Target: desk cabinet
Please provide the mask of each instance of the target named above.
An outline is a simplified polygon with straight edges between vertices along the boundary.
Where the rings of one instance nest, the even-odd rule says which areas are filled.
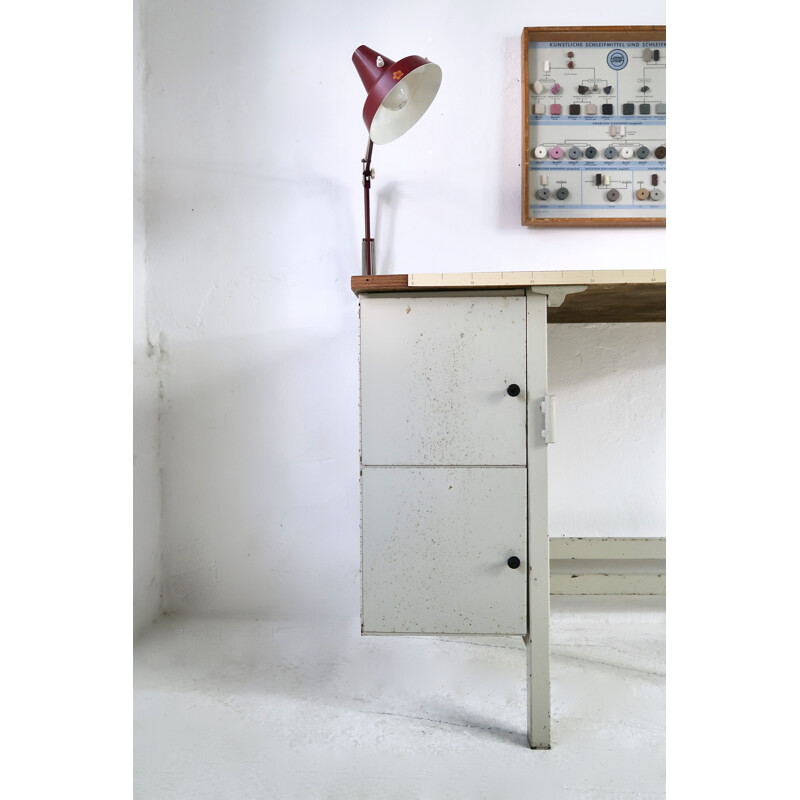
[[[472,291],[360,295],[361,372],[362,634],[521,635],[527,639],[535,700],[531,746],[549,747],[549,660],[548,653],[549,575],[546,518],[547,509],[546,451],[542,405],[546,394],[546,297],[520,288],[498,292]]]

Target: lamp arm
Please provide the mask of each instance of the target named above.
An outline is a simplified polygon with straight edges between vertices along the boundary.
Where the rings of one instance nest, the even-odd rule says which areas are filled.
[[[370,211],[369,192],[374,174],[371,168],[371,162],[373,146],[372,138],[368,138],[368,144],[365,156],[362,160],[362,184],[364,188],[364,206],[365,228],[365,236],[362,242],[362,275],[373,275],[374,241],[370,235]]]

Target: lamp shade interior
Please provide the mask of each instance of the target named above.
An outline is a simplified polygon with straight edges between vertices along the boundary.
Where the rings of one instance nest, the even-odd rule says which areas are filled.
[[[427,61],[404,76],[391,88],[376,110],[368,127],[370,138],[377,144],[387,143],[403,135],[421,118],[435,97],[441,84],[442,72],[438,65]]]

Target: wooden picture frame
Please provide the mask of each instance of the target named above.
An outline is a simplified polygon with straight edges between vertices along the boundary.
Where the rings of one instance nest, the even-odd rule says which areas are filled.
[[[525,27],[522,36],[522,225],[532,227],[662,227],[666,225],[666,26],[581,26],[577,27]]]

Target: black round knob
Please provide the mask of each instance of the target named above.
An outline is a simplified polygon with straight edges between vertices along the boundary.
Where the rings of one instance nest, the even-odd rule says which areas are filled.
[[[507,387],[507,394],[512,397],[517,397],[520,393],[520,387],[516,384],[512,384]]]
[[[508,566],[512,569],[517,569],[521,563],[519,558],[515,556],[511,556],[507,562]]]

